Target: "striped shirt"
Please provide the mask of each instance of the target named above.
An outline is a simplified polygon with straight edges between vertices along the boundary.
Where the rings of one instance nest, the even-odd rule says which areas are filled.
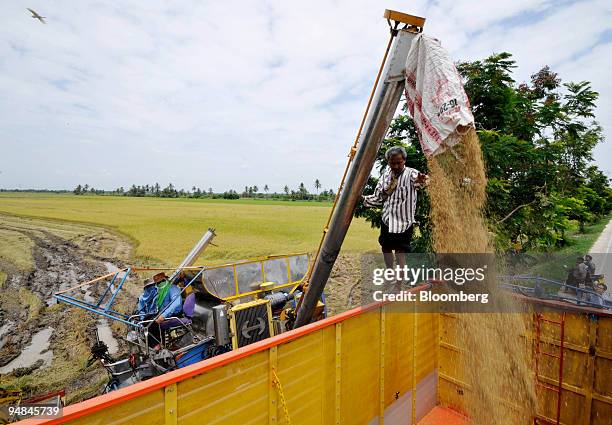
[[[415,221],[414,216],[416,207],[417,195],[416,189],[424,185],[415,182],[420,172],[407,166],[397,178],[397,186],[391,194],[387,195],[389,187],[392,183],[393,172],[387,167],[380,178],[373,194],[369,195],[363,197],[365,207],[377,207],[382,205],[383,209],[382,220],[389,228],[389,233],[401,233],[407,230]]]

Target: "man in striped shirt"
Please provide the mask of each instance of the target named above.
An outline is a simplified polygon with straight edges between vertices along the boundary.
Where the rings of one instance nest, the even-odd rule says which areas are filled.
[[[383,207],[381,230],[379,240],[387,268],[393,268],[395,250],[395,259],[398,265],[402,267],[406,265],[405,253],[409,252],[412,236],[417,197],[417,189],[426,186],[428,176],[405,165],[407,155],[405,150],[398,145],[389,149],[385,154],[389,166],[384,171],[372,195],[362,196],[365,207]]]

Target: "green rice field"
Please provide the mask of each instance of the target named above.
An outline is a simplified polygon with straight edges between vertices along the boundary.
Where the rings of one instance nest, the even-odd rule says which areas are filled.
[[[331,208],[332,203],[276,201],[257,199],[226,200],[177,198],[141,198],[110,196],[80,196],[64,194],[0,193],[0,213],[87,223],[103,226],[119,232],[130,238],[135,247],[133,259],[140,263],[162,263],[172,265],[180,261],[194,244],[209,227],[215,228],[217,235],[212,246],[203,254],[203,261],[213,263],[265,255],[312,251],[316,249]],[[377,231],[362,219],[354,219],[343,247],[344,253],[377,249]]]

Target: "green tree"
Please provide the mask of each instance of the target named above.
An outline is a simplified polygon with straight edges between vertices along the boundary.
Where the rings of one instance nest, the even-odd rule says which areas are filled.
[[[598,95],[588,82],[566,83],[547,66],[532,75],[529,82],[517,84],[511,75],[516,65],[511,53],[493,54],[483,60],[459,63],[457,68],[464,80],[466,92],[470,100],[483,153],[488,179],[485,215],[499,248],[503,250],[520,243],[523,249],[546,249],[567,244],[567,231],[573,227],[583,228],[586,223],[594,221],[611,211],[609,180],[593,162],[592,149],[603,140],[602,129],[594,119],[594,109]],[[404,113],[395,118],[377,158],[377,172],[387,166],[383,154],[391,145],[404,145],[408,154],[407,165],[427,173],[427,165],[419,144],[414,126],[404,107]],[[429,200],[425,192],[421,191],[417,205],[416,218],[418,231],[413,241],[413,249],[431,250],[431,225],[429,219]],[[356,209],[356,215],[364,217],[375,226],[380,226],[380,210],[367,210],[361,206]],[[371,177],[364,193],[372,193],[378,179]]]
[[[179,192],[177,191],[172,183],[169,183],[168,186],[161,190],[161,197],[170,198],[175,198],[179,197]]]
[[[587,82],[563,84],[561,78],[548,67],[544,67],[531,76],[530,82],[516,85],[510,74],[515,64],[507,52],[483,60],[459,64],[458,70],[466,80],[465,88],[473,106],[489,180],[487,189],[488,197],[486,213],[500,248],[505,249],[520,242],[524,249],[545,249],[566,244],[566,231],[576,222],[580,229],[587,223],[608,212],[605,192],[608,185],[607,177],[599,181],[600,194],[593,194],[582,189],[591,175],[597,178],[597,166],[591,165],[593,147],[603,140],[601,128],[593,119],[595,103],[598,95]]]
[[[298,199],[303,200],[308,199],[308,196],[309,194],[307,189],[303,182],[299,184],[298,191],[295,195],[295,198]]]

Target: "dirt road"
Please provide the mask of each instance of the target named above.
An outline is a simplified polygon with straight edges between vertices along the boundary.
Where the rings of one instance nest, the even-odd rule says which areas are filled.
[[[338,257],[325,288],[325,292],[328,315],[335,315],[342,312],[361,305],[361,273],[360,254],[346,253],[341,253]]]
[[[599,237],[591,248],[591,253],[597,266],[596,273],[608,276],[607,285],[608,285],[607,296],[608,299],[612,299],[612,286],[610,278],[612,275],[612,220],[610,220]]]

